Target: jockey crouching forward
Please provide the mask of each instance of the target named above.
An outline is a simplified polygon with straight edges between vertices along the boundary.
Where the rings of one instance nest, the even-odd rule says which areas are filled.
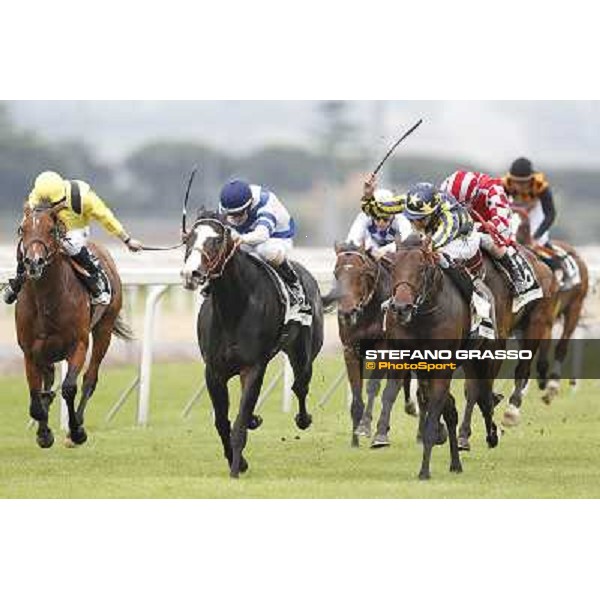
[[[432,249],[440,255],[440,265],[471,304],[472,312],[471,337],[495,338],[492,316],[491,293],[488,301],[486,287],[475,272],[469,268],[469,264],[477,261],[480,244],[480,235],[466,209],[447,195],[442,193],[429,183],[420,183],[411,187],[406,195],[396,197],[395,205],[386,210],[391,213],[402,213],[412,224],[417,232],[431,236]],[[374,179],[365,182],[365,194],[362,201],[363,211],[370,215],[374,209],[373,187]],[[467,269],[460,269],[455,263],[464,264]]]
[[[373,217],[362,211],[358,214],[349,231],[346,241],[358,247],[363,246],[378,261],[386,255],[396,251],[396,239],[397,235],[402,241],[412,233],[411,223],[401,214],[389,214],[385,212],[386,207],[394,207],[397,203],[391,190],[380,188],[373,191]]]
[[[549,237],[550,229],[556,219],[556,211],[552,191],[543,173],[534,171],[531,161],[522,157],[513,162],[508,173],[503,177],[502,182],[506,193],[512,197],[515,206],[525,210],[528,214],[533,244],[547,251],[537,253],[554,270],[560,271],[564,277],[560,284],[567,290],[579,283],[579,275],[576,265],[562,248],[551,244]]]
[[[62,205],[58,210],[57,215],[60,221],[64,224],[66,232],[61,240],[63,250],[80,266],[89,274],[84,279],[91,296],[91,303],[106,305],[112,300],[109,281],[98,260],[87,248],[90,221],[97,221],[105,228],[107,232],[120,238],[132,252],[136,252],[142,249],[142,244],[130,236],[108,207],[86,182],[79,180],[65,180],[56,172],[46,171],[37,176],[27,201],[28,206],[32,209],[48,204],[53,206]],[[26,278],[20,243],[17,252],[17,268],[16,277],[10,280],[4,292],[4,300],[8,304],[15,302]]]
[[[303,289],[297,274],[287,258],[293,247],[293,237],[295,233],[295,222],[276,195],[263,187],[238,180],[232,180],[221,189],[219,210],[226,218],[227,222],[237,234],[236,238],[242,243],[252,247],[254,251],[273,267],[289,288],[291,304],[300,312],[310,312],[310,305],[307,303]]]
[[[441,183],[441,191],[449,195],[456,201],[465,206],[474,217],[476,226],[480,232],[481,247],[500,263],[508,273],[512,281],[515,298],[514,307],[518,307],[521,303],[519,297],[531,288],[531,282],[527,281],[518,261],[517,251],[514,246],[514,234],[511,229],[511,223],[512,213],[509,199],[506,194],[501,180],[478,172],[456,171]],[[485,230],[490,227],[494,233]]]

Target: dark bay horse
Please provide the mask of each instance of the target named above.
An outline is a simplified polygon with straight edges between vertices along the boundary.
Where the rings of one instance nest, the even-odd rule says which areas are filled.
[[[418,346],[425,340],[444,340],[443,349],[454,351],[464,346],[469,336],[471,319],[469,305],[461,293],[438,263],[436,254],[431,250],[431,242],[429,238],[422,239],[415,235],[397,244],[397,253],[393,255],[392,294],[386,316],[386,337]],[[419,479],[429,479],[432,447],[439,442],[442,415],[447,426],[451,461],[450,472],[462,472],[457,436],[458,414],[450,390],[452,372],[433,377],[425,373],[419,375],[419,390],[426,400],[421,408],[425,410],[423,429],[423,454]],[[497,429],[493,419],[493,399],[492,388],[497,367],[490,360],[465,361],[462,365],[467,379],[465,385],[468,400],[479,405],[485,421],[488,446],[495,447],[498,443]],[[481,342],[484,348],[488,342]]]
[[[570,255],[577,264],[580,275],[580,282],[569,290],[561,289],[557,284],[553,308],[553,318],[555,322],[562,318],[563,322],[561,335],[554,350],[554,361],[549,375],[550,365],[550,353],[551,339],[546,339],[540,348],[538,363],[538,378],[540,389],[545,390],[543,400],[548,404],[559,391],[562,367],[567,354],[570,340],[577,326],[583,309],[583,305],[589,289],[589,271],[585,262],[573,247],[565,242],[552,239],[552,245],[560,248]],[[517,239],[523,244],[532,249],[533,252],[540,255],[541,260],[549,260],[548,256],[542,253],[533,244],[527,210],[513,207],[514,212],[519,216],[520,222],[517,233]],[[576,381],[572,377],[570,381],[571,385],[575,385]]]
[[[83,425],[85,408],[96,387],[100,365],[108,349],[113,333],[125,340],[134,339],[131,330],[119,315],[122,304],[122,289],[116,267],[108,252],[99,246],[93,246],[93,252],[100,260],[110,280],[113,296],[110,304],[91,311],[89,294],[75,272],[69,258],[61,252],[61,237],[64,231],[55,209],[50,206],[41,206],[32,210],[27,206],[21,227],[23,255],[27,278],[16,305],[17,338],[24,355],[26,374],[30,392],[30,416],[38,422],[37,443],[41,448],[50,448],[54,442],[54,436],[48,425],[49,408],[54,396],[52,389],[55,375],[55,363],[66,359],[68,366],[68,372],[62,384],[62,394],[68,408],[69,444],[81,445],[86,441],[87,435]],[[84,375],[80,401],[76,410],[77,380],[86,360],[90,333],[93,339],[90,363]]]
[[[306,400],[312,375],[313,363],[323,344],[323,307],[318,286],[311,274],[299,264],[294,264],[312,310],[312,324],[306,325],[291,321],[284,325],[286,308],[268,266],[261,260],[240,248],[233,238],[230,230],[215,212],[201,211],[191,231],[187,234],[186,261],[183,272],[187,287],[193,289],[201,283],[210,281],[210,291],[199,312],[197,324],[198,341],[205,364],[205,379],[214,409],[215,425],[223,446],[225,456],[230,466],[230,475],[235,478],[248,469],[248,463],[242,454],[247,442],[247,431],[260,423],[254,412],[268,363],[281,349],[288,355],[294,374],[293,390],[298,399],[299,410],[294,420],[300,429],[306,429],[311,425],[312,417],[307,411]],[[228,381],[236,375],[240,376],[242,390],[238,414],[232,428],[229,419],[229,404]]]
[[[350,383],[352,394],[351,412],[352,424],[351,446],[359,447],[359,435],[370,437],[374,401],[380,387],[380,379],[368,379],[366,386],[368,400],[366,408],[362,398],[363,384],[360,366],[359,346],[361,340],[381,340],[384,336],[382,303],[391,296],[391,265],[384,259],[378,261],[362,246],[358,247],[351,243],[335,243],[336,261],[334,272],[336,280],[336,290],[332,293],[338,301],[338,323],[340,339],[342,343],[348,379]],[[374,449],[389,445],[388,435],[389,423],[380,420],[376,435],[371,445]],[[412,416],[416,415],[416,408],[410,397],[410,377],[405,382],[405,411]],[[397,393],[395,386],[386,387],[384,394]]]

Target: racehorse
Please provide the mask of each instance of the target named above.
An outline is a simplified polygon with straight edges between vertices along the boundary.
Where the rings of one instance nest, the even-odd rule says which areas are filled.
[[[583,309],[583,304],[589,288],[589,273],[587,265],[573,247],[563,241],[553,240],[552,245],[560,248],[570,255],[577,265],[580,276],[580,282],[567,290],[561,290],[557,284],[553,310],[553,317],[555,322],[562,317],[563,323],[561,335],[554,350],[554,361],[552,370],[548,376],[551,337],[544,341],[540,348],[538,360],[538,380],[540,389],[545,390],[543,400],[548,404],[559,391],[562,366],[567,354],[570,340],[576,328]],[[531,248],[533,252],[539,255],[542,261],[548,260],[547,255],[540,253],[533,243],[528,214],[524,209],[512,208],[520,219],[517,235],[519,242]],[[570,385],[576,385],[574,377],[570,379]]]
[[[544,343],[551,335],[553,301],[556,285],[550,269],[530,251],[523,247],[519,247],[520,255],[527,260],[542,291],[542,296],[531,301],[525,305],[515,314],[512,309],[513,297],[511,289],[506,280],[507,275],[502,273],[497,263],[484,253],[484,282],[493,294],[497,338],[496,349],[504,349],[510,335],[518,334],[519,350],[531,350],[531,359],[520,358],[514,371],[514,389],[510,397],[502,421],[504,426],[513,426],[519,424],[523,395],[530,377],[532,362]],[[459,449],[470,451],[471,420],[474,403],[468,396],[459,433]],[[494,395],[494,404],[502,397]],[[497,369],[502,365],[498,360]]]
[[[397,252],[393,255],[392,292],[385,318],[385,326],[387,337],[421,349],[425,340],[444,340],[442,348],[454,352],[463,346],[469,338],[471,320],[470,307],[463,295],[438,263],[437,257],[431,248],[431,238],[413,235],[402,242],[397,240]],[[447,428],[451,460],[450,471],[458,473],[462,471],[457,438],[458,415],[450,389],[452,374],[446,371],[435,376],[419,373],[419,388],[426,401],[421,408],[425,410],[423,429],[423,453],[419,479],[430,479],[430,462],[432,449],[439,441],[441,426],[440,419],[442,414]],[[484,417],[489,448],[498,445],[497,427],[493,421],[493,406],[492,387],[497,367],[492,360],[466,361],[462,365],[467,378],[465,385],[468,401],[478,404]]]
[[[323,341],[323,307],[318,286],[311,274],[298,263],[293,263],[311,307],[312,321],[309,325],[291,321],[285,323],[286,303],[272,268],[255,255],[245,250],[233,239],[231,230],[217,213],[202,210],[186,238],[185,264],[182,273],[189,289],[196,289],[200,283],[210,283],[210,290],[199,311],[197,323],[198,342],[205,365],[205,379],[214,410],[216,428],[221,440],[225,457],[229,464],[231,477],[236,478],[248,469],[248,463],[242,454],[247,442],[247,431],[260,425],[261,419],[253,415],[268,363],[281,349],[288,355],[294,374],[293,390],[298,399],[299,411],[295,418],[296,425],[303,430],[311,426],[312,418],[307,411],[306,400],[312,375],[313,362],[321,349]],[[239,410],[232,428],[229,419],[229,404],[228,381],[236,375],[240,376],[242,390]]]
[[[26,204],[24,218],[20,228],[21,239],[19,249],[24,261],[27,279],[17,301],[15,314],[18,342],[23,352],[30,395],[29,415],[38,422],[37,443],[41,448],[50,448],[54,442],[54,436],[48,424],[49,408],[54,397],[53,386],[55,375],[55,363],[66,359],[69,368],[61,389],[68,409],[68,445],[79,445],[85,443],[87,435],[83,425],[86,406],[97,385],[99,368],[110,344],[112,334],[129,341],[133,339],[133,333],[121,317],[122,295],[121,283],[115,264],[107,251],[99,245],[90,245],[94,254],[101,262],[109,278],[112,290],[112,298],[109,305],[91,309],[89,294],[76,273],[69,257],[61,251],[61,239],[64,234],[64,226],[57,216],[60,206],[54,208],[49,204],[30,209]],[[90,362],[84,376],[80,401],[76,410],[77,379],[86,361],[90,332],[93,340]]]
[[[351,446],[359,447],[359,435],[370,437],[374,401],[379,391],[380,379],[368,379],[366,386],[368,400],[366,408],[362,399],[363,382],[361,373],[359,349],[360,341],[369,339],[380,340],[384,337],[382,303],[389,298],[391,291],[390,264],[384,259],[378,261],[362,246],[358,247],[351,243],[335,243],[336,261],[334,272],[336,280],[336,288],[332,294],[338,301],[338,322],[340,339],[343,346],[347,374],[352,393],[352,401],[350,410],[352,421]],[[382,426],[370,445],[375,449],[389,445],[388,430]],[[410,396],[410,378],[405,379],[405,411],[412,416],[416,416],[416,407]],[[385,394],[390,392],[386,386]]]

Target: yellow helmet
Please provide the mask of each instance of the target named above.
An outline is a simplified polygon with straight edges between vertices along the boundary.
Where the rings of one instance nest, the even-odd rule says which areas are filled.
[[[53,204],[54,204],[62,200],[66,194],[66,188],[64,180],[58,173],[51,171],[45,171],[36,177],[33,190],[37,198],[48,200]]]

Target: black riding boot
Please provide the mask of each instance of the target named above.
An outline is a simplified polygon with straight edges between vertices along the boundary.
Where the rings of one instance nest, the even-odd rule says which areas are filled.
[[[79,253],[71,257],[75,262],[86,270],[89,276],[83,278],[90,292],[92,304],[109,304],[111,299],[110,289],[107,277],[99,263],[98,259],[91,254],[85,245]]]
[[[515,293],[518,295],[526,291],[527,287],[527,283],[523,276],[523,275],[519,266],[513,255],[508,252],[506,252],[504,256],[499,259],[500,264],[507,270],[511,278],[514,288]]]
[[[25,268],[22,260],[20,256],[18,259],[16,274],[15,278],[10,279],[4,291],[4,300],[6,304],[11,304],[15,302],[22,287],[26,279]]]
[[[303,289],[297,274],[290,263],[285,259],[281,264],[276,267],[278,273],[289,288],[292,294],[291,295],[292,304],[298,306],[299,311],[310,311],[311,309],[309,304],[307,303]]]

